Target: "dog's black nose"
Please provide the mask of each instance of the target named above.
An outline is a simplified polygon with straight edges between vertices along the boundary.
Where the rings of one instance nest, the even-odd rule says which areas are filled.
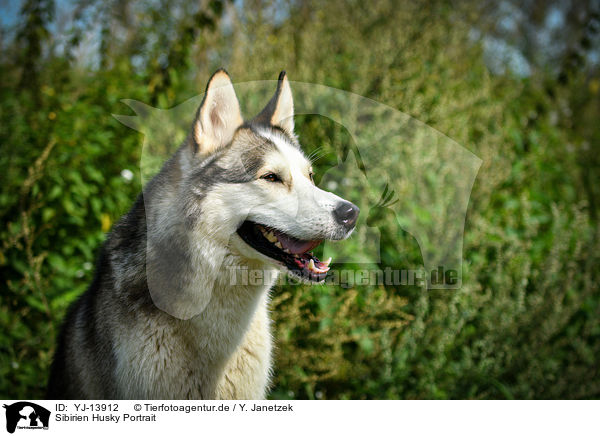
[[[349,229],[355,226],[360,211],[358,207],[352,203],[344,201],[339,203],[333,212],[334,217],[339,224],[344,226]]]

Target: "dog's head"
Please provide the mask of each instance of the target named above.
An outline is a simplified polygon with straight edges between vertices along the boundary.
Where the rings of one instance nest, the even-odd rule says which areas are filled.
[[[280,73],[276,93],[259,115],[249,122],[244,122],[231,80],[225,70],[219,70],[210,79],[191,131],[184,188],[191,192],[187,213],[197,217],[194,228],[203,235],[227,244],[242,257],[282,266],[293,274],[312,281],[320,281],[325,278],[330,260],[322,262],[309,252],[324,240],[339,240],[348,237],[354,228],[359,212],[358,207],[332,193],[320,189],[314,184],[311,163],[305,156],[294,133],[294,106],[289,82],[284,72]]]

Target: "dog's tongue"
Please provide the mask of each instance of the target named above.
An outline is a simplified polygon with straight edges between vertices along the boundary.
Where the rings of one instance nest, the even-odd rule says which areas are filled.
[[[289,250],[290,253],[294,254],[298,254],[305,253],[313,249],[319,245],[322,241],[318,240],[314,241],[305,241],[294,238],[279,232],[275,232],[276,235],[283,248]]]

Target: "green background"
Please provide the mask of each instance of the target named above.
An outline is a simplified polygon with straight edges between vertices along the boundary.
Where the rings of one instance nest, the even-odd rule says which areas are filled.
[[[165,110],[203,91],[208,77],[217,67],[225,66],[235,81],[275,79],[282,68],[292,80],[325,85],[349,91],[389,105],[442,132],[483,159],[469,202],[463,248],[463,287],[456,291],[427,291],[417,286],[278,287],[273,291],[272,312],[276,349],[272,398],[599,398],[600,323],[598,209],[600,197],[600,133],[599,14],[597,2],[499,2],[289,1],[207,2],[203,8],[185,1],[69,1],[27,0],[3,5],[0,62],[0,397],[11,398],[42,398],[57,332],[67,307],[92,281],[95,255],[111,226],[130,206],[141,188],[139,167],[143,136],[112,118],[111,113],[134,115],[120,100],[128,97]],[[390,207],[368,210],[369,223],[382,231],[382,266],[416,270],[423,265],[420,251],[412,236],[401,229]],[[345,131],[332,122],[315,116],[298,118],[298,132],[308,154],[322,146],[325,151],[315,164],[316,180],[336,161],[335,151],[349,142]],[[362,249],[353,238],[343,243],[347,250]],[[126,169],[135,174],[131,182],[120,173]]]

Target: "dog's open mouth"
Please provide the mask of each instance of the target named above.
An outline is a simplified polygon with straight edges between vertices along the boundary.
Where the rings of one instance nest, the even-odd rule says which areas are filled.
[[[249,221],[245,221],[237,231],[238,235],[249,245],[260,253],[269,257],[285,265],[288,270],[297,275],[305,279],[316,282],[323,281],[326,277],[331,258],[324,262],[322,262],[310,252],[322,242],[322,240],[314,240],[312,241],[300,240],[275,229]]]

